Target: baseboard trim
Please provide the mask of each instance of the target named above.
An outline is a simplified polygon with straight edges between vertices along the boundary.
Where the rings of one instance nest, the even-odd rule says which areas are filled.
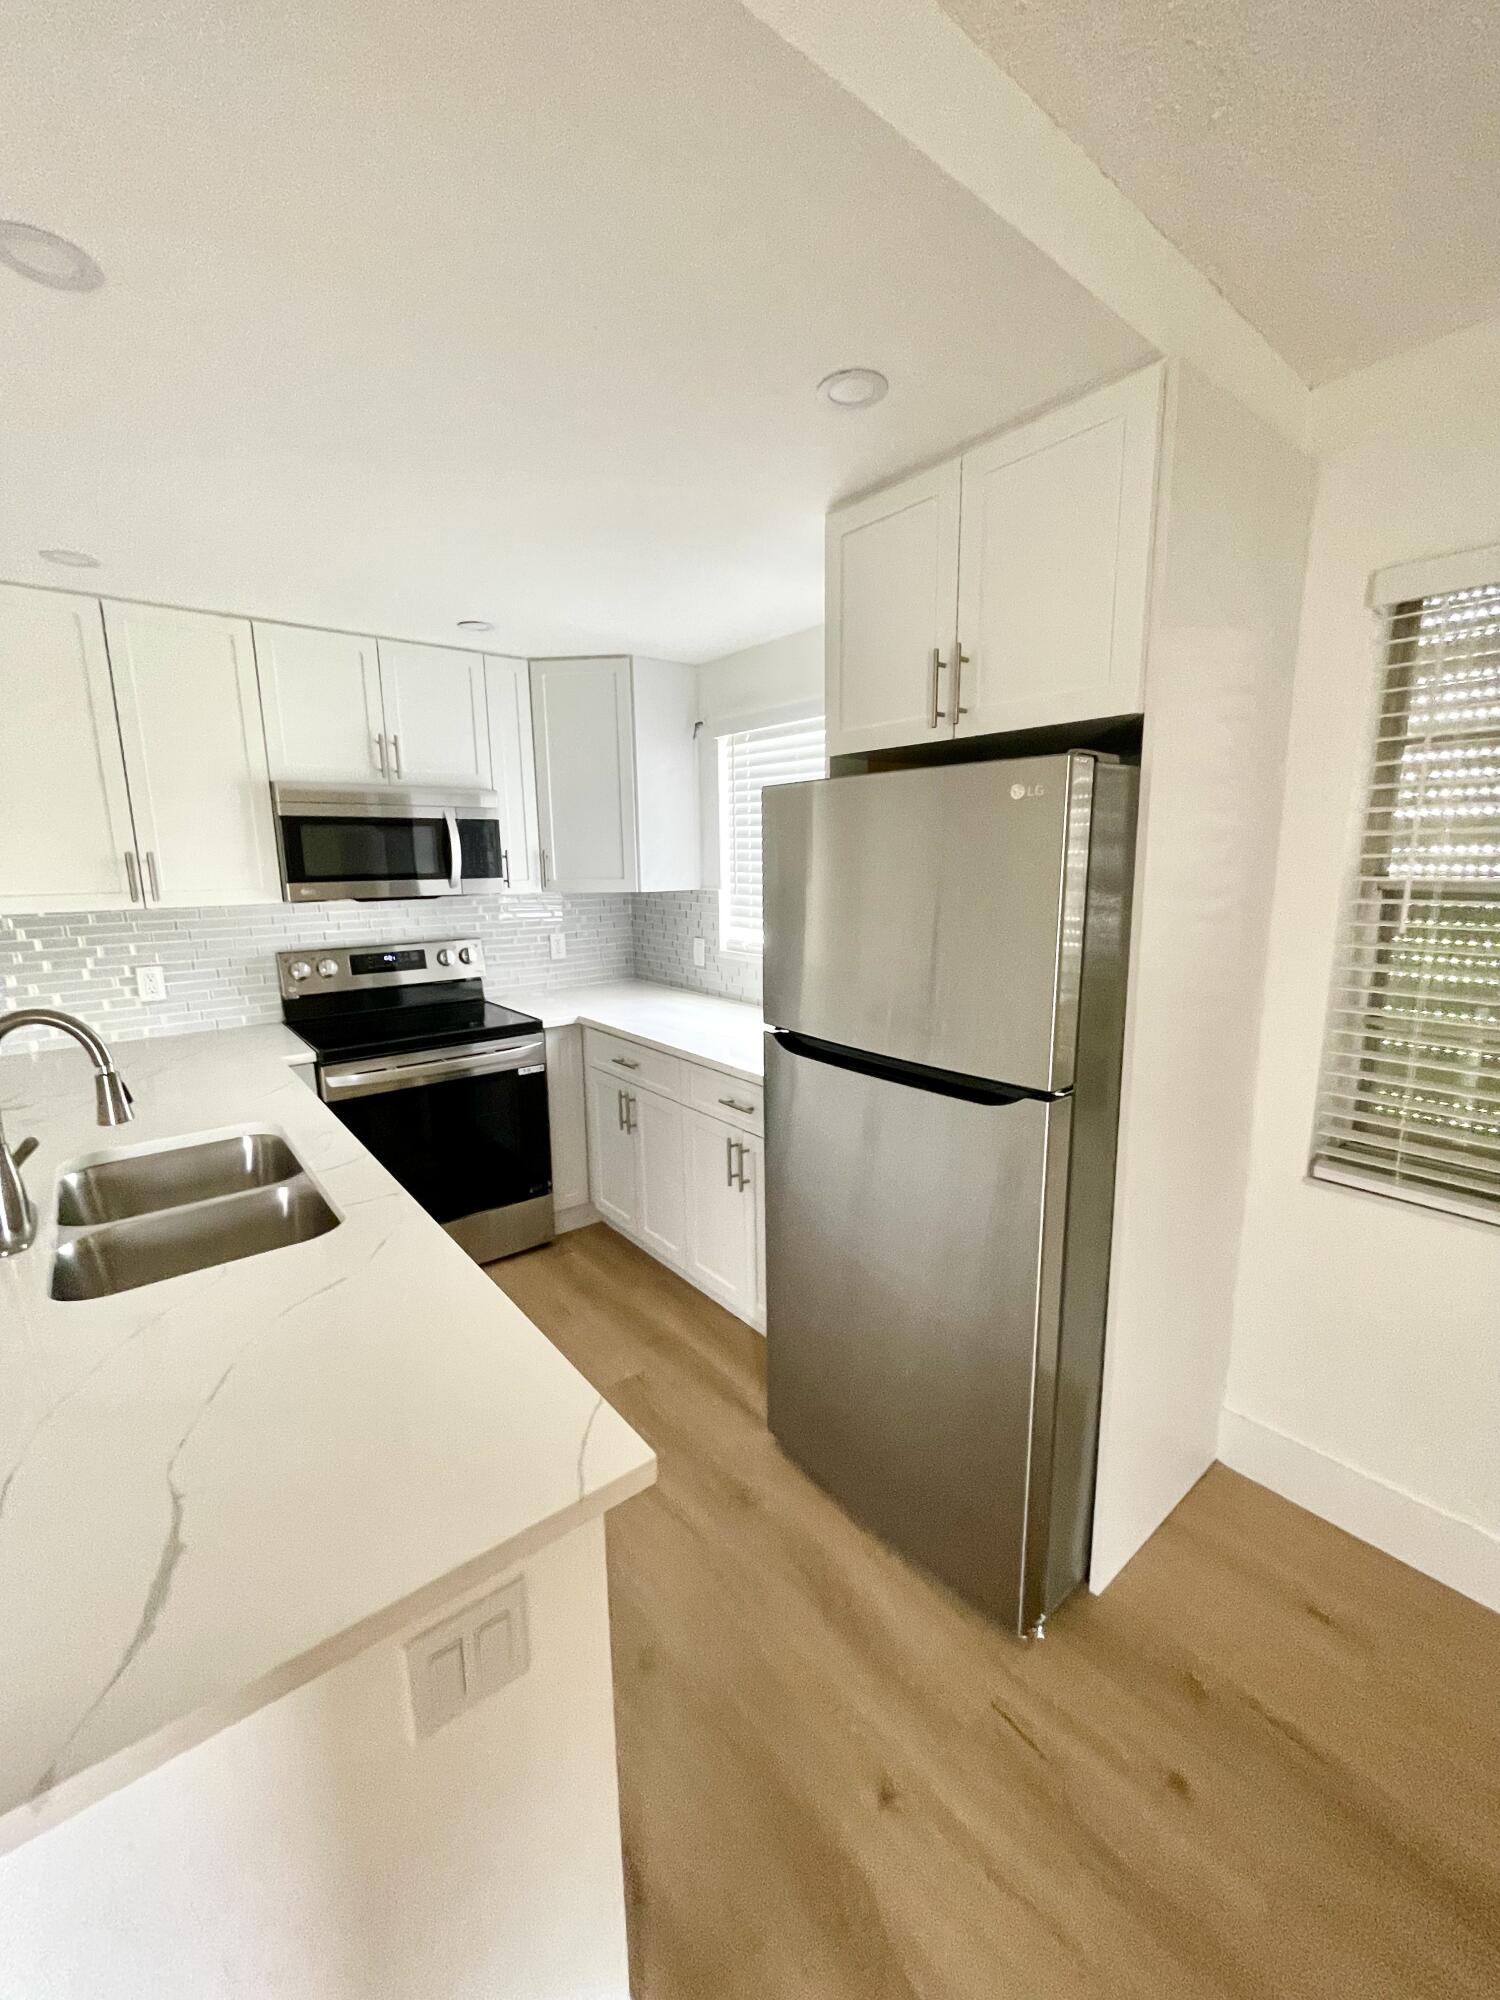
[[[560,1234],[596,1223],[602,1219],[592,1203],[586,1202],[569,1208],[556,1210],[554,1221],[554,1234]]]
[[[1219,1458],[1230,1467],[1428,1576],[1493,1610],[1500,1611],[1500,1537],[1330,1456],[1240,1412],[1224,1408],[1219,1425]]]

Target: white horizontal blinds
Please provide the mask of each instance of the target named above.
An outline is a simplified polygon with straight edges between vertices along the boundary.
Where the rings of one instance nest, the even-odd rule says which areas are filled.
[[[824,720],[817,717],[736,732],[721,738],[721,772],[722,776],[720,942],[728,950],[758,953],[763,944],[761,793],[767,786],[823,778],[825,766]]]
[[[1372,771],[1358,864],[1337,959],[1314,1142],[1312,1172],[1500,1221],[1500,583],[1404,602],[1390,610]]]

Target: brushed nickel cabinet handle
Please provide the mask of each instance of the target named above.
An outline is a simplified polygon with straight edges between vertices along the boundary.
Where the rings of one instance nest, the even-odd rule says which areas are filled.
[[[373,739],[376,751],[376,759],[381,777],[386,779],[389,775],[386,745],[386,738],[384,732],[378,732]]]
[[[124,858],[129,896],[132,903],[138,903],[142,900],[141,896],[136,856],[132,850],[124,850]]]
[[[627,1121],[626,1126],[627,1133],[634,1133],[637,1128],[635,1117],[635,1107],[636,1101],[632,1093],[626,1092],[625,1096]]]
[[[743,1142],[736,1142],[737,1164],[737,1187],[741,1192],[745,1191],[747,1184],[745,1169],[746,1149]]]
[[[733,1190],[735,1184],[734,1155],[734,1141],[726,1136],[726,1186]]]
[[[610,1060],[615,1064],[630,1070],[637,1070],[640,1066],[639,1062],[635,1060],[616,1056]]]
[[[402,775],[401,757],[398,733],[392,732],[390,739],[395,776],[399,780]]]
[[[750,1103],[744,1103],[731,1097],[722,1097],[717,1101],[724,1107],[731,1109],[743,1115],[753,1115],[756,1107]]]
[[[145,857],[147,875],[149,880],[152,899],[157,902],[161,902],[161,894],[155,852],[148,850]]]
[[[961,701],[961,678],[963,666],[970,663],[970,656],[962,650],[961,645],[955,644],[952,690],[955,723],[970,711]]]
[[[939,675],[945,665],[941,656],[941,648],[933,647],[931,655],[931,671],[929,728],[937,729],[940,720],[944,718],[944,711],[939,704]]]

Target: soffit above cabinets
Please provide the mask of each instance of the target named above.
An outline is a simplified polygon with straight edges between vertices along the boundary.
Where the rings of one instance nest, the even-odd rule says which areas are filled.
[[[1409,0],[1334,0],[1320,7],[1284,0],[1248,7],[1240,0],[1122,0],[1103,8],[1091,0],[939,0],[947,15],[1036,102],[1306,380],[1316,385],[1500,312],[1500,148],[1495,139],[1495,102],[1500,79],[1500,9],[1476,4],[1413,6]]]
[[[495,651],[530,656],[617,651],[702,660],[821,620],[821,520],[829,504],[1139,364],[1151,348],[1083,287],[733,0],[455,0],[425,9],[386,0],[250,9],[227,0],[16,0],[7,17],[6,210],[77,238],[106,274],[88,295],[52,292],[0,269],[0,302],[16,390],[0,413],[0,576],[56,583],[36,550],[64,543],[98,554],[97,586],[110,594],[452,644],[459,619],[484,618]],[[881,404],[853,414],[818,399],[818,381],[846,366],[879,367],[892,384]]]

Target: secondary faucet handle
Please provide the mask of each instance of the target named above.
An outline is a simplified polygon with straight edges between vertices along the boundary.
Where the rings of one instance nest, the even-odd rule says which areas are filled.
[[[19,1167],[37,1146],[34,1137],[21,1141],[13,1155],[9,1149],[0,1126],[0,1258],[7,1258],[27,1249],[35,1237],[37,1226],[37,1214],[22,1182]]]

